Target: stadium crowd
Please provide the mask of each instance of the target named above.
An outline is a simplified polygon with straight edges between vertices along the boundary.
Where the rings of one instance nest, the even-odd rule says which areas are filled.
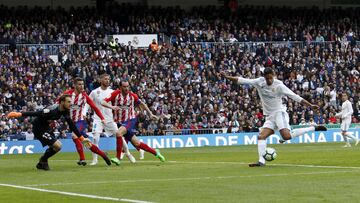
[[[31,124],[27,118],[21,125],[17,119],[7,119],[5,115],[11,110],[36,110],[52,104],[64,90],[71,88],[72,79],[76,76],[84,77],[88,93],[99,85],[98,75],[105,72],[111,75],[113,88],[118,86],[120,80],[126,79],[130,81],[133,90],[158,114],[170,114],[171,118],[158,121],[150,121],[143,113],[139,112],[139,130],[142,135],[163,135],[167,129],[176,133],[197,133],[196,129],[222,128],[230,132],[249,131],[256,131],[264,122],[260,101],[255,89],[248,86],[234,85],[218,76],[219,70],[226,70],[233,74],[251,78],[259,77],[266,66],[273,67],[277,74],[277,78],[281,80],[296,93],[323,108],[318,112],[314,112],[291,100],[283,100],[287,104],[291,125],[339,123],[334,116],[341,105],[338,93],[348,92],[354,107],[353,122],[360,122],[360,45],[355,43],[359,35],[359,29],[352,20],[360,19],[360,11],[339,9],[320,11],[313,9],[251,8],[238,8],[238,12],[230,14],[214,7],[206,8],[195,8],[189,13],[178,8],[158,8],[146,9],[141,13],[136,9],[129,9],[130,5],[123,5],[115,8],[122,9],[125,13],[118,12],[113,19],[109,17],[112,11],[107,14],[92,15],[90,8],[64,10],[13,8],[0,7],[0,43],[60,43],[64,44],[58,55],[58,62],[54,62],[41,50],[2,50],[0,65],[0,139],[10,139],[9,135],[20,138],[31,137]],[[136,49],[130,45],[118,44],[111,46],[104,39],[106,34],[123,33],[154,33],[166,33],[171,38],[170,43],[164,43],[157,49]],[[83,51],[68,49],[66,45],[74,45],[85,42],[92,42]],[[280,44],[272,43],[252,43],[251,48],[237,42],[285,41],[289,42]],[[60,136],[66,136],[64,122],[57,123]],[[305,43],[293,43],[289,41],[301,41]],[[202,41],[229,43],[206,43]],[[160,16],[161,12],[168,14]],[[34,11],[38,15],[31,15]]]

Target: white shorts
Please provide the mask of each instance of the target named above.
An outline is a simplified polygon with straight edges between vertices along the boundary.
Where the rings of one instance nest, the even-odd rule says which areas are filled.
[[[268,128],[273,130],[274,131],[278,130],[285,129],[285,128],[291,130],[289,123],[289,116],[287,112],[281,111],[279,111],[267,116],[266,115],[266,120],[262,128]]]
[[[341,122],[341,130],[344,131],[348,131],[348,129],[349,129],[351,124],[351,120],[349,121],[350,120],[345,120]]]
[[[118,128],[115,122],[113,121],[107,122],[106,121],[104,125],[101,121],[94,120],[93,125],[92,132],[95,133],[103,133],[104,129],[106,134],[110,136],[111,135],[115,135],[118,130]]]

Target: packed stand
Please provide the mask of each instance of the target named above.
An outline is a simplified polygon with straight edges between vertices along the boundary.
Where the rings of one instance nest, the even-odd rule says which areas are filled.
[[[258,77],[266,66],[273,67],[280,79],[295,92],[305,98],[322,106],[320,112],[314,112],[290,100],[284,100],[288,107],[291,125],[315,123],[319,124],[339,122],[334,116],[340,105],[339,93],[347,91],[350,95],[354,110],[353,122],[360,122],[360,84],[359,80],[360,68],[359,58],[360,46],[340,40],[330,43],[315,45],[304,43],[293,47],[291,43],[280,46],[259,44],[253,49],[248,49],[240,44],[229,45],[205,43],[196,44],[186,43],[165,44],[157,50],[144,50],[120,44],[111,47],[103,41],[102,35],[97,35],[100,39],[93,42],[83,52],[72,52],[65,48],[61,50],[58,56],[59,62],[55,63],[40,50],[8,51],[1,53],[0,72],[1,99],[0,112],[0,139],[17,139],[31,138],[31,125],[28,118],[20,125],[18,120],[4,117],[11,110],[36,110],[52,104],[63,91],[71,87],[72,78],[79,76],[85,79],[86,87],[88,93],[99,85],[97,80],[99,73],[106,72],[111,75],[113,88],[116,88],[120,80],[125,79],[130,80],[133,90],[158,114],[170,114],[172,119],[163,119],[158,122],[149,120],[141,111],[139,115],[139,129],[141,135],[162,135],[169,131],[175,134],[200,133],[219,133],[221,130],[207,130],[199,131],[199,129],[223,129],[228,132],[257,131],[264,121],[259,98],[254,88],[232,84],[216,75],[221,70],[227,70],[236,75],[252,78]],[[56,123],[59,135],[66,138],[65,123]]]
[[[359,25],[360,8],[350,8],[346,9],[334,8],[321,10],[317,8],[261,7],[245,6],[232,8],[211,6],[203,7],[195,7],[188,11],[175,7],[149,7],[140,5],[120,4],[113,2],[104,9],[100,11],[90,7],[65,9],[60,8],[54,9],[37,7],[33,8],[22,7],[10,8],[0,5],[0,44],[33,43],[61,43],[65,44],[90,43],[96,40],[100,40],[106,35],[130,33],[163,33],[171,38],[171,42],[175,44],[189,42],[226,42],[285,41],[337,41],[346,40],[353,44],[360,33]]]

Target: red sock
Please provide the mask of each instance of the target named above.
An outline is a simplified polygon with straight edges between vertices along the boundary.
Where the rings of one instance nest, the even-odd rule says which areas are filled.
[[[156,155],[156,153],[155,149],[154,149],[150,147],[146,144],[142,142],[139,143],[141,144],[137,147],[144,150],[148,152],[154,154],[152,155]]]
[[[119,159],[120,159],[122,151],[123,145],[123,141],[122,137],[116,137],[116,145],[117,143],[116,147],[117,153],[116,157]]]
[[[81,142],[78,138],[74,138],[76,139],[73,139],[73,143],[74,142],[78,153],[80,157],[80,160],[85,160],[85,157],[82,143]]]
[[[92,152],[97,154],[104,158],[106,157],[106,154],[95,145],[93,143],[92,146],[89,148]]]

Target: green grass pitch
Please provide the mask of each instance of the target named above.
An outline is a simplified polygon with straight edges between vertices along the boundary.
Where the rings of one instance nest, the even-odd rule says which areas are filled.
[[[113,201],[138,202],[144,201],[149,202],[360,202],[360,147],[342,148],[343,143],[322,143],[320,144],[301,144],[267,145],[277,150],[278,156],[276,160],[268,163],[266,167],[256,168],[249,168],[246,164],[257,160],[257,149],[256,145],[248,146],[213,147],[171,149],[162,149],[162,154],[166,156],[168,162],[162,163],[149,153],[145,153],[145,159],[131,165],[126,159],[118,166],[113,165],[109,167],[101,160],[97,166],[76,166],[77,153],[59,153],[49,160],[51,171],[38,171],[35,167],[40,155],[0,155],[0,202],[49,202],[53,203],[62,202],[109,202]],[[26,188],[17,188],[5,186],[4,184],[23,186]],[[86,158],[91,161],[91,155],[87,151]],[[138,151],[132,151],[135,157],[139,157]],[[30,190],[36,188],[45,189],[40,191]]]

